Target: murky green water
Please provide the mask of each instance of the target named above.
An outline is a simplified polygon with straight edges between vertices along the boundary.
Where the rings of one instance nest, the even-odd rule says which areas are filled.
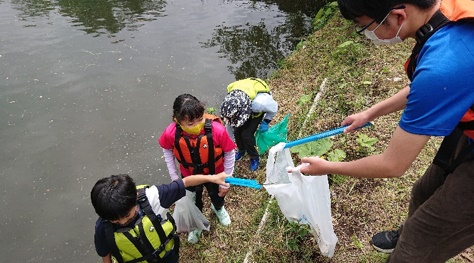
[[[218,108],[225,93],[225,86],[236,79],[252,76],[267,78],[277,67],[277,63],[289,54],[301,37],[309,33],[311,19],[320,5],[312,1],[273,1],[187,0],[162,1],[88,0],[13,0],[0,2],[0,149],[0,193],[2,197],[0,221],[0,248],[1,262],[99,262],[93,246],[93,233],[96,216],[90,204],[89,191],[97,179],[111,174],[128,173],[140,183],[164,183],[170,180],[156,140],[171,119],[171,105],[175,97],[183,93],[191,93],[206,102],[208,106]]]

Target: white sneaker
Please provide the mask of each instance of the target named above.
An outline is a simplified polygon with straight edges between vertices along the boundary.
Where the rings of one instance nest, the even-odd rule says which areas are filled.
[[[201,229],[198,229],[194,230],[190,232],[189,231],[188,238],[188,242],[193,243],[191,244],[195,244],[199,241],[202,231]]]
[[[229,215],[224,206],[219,210],[216,210],[213,204],[211,204],[211,208],[214,212],[218,218],[219,221],[221,225],[226,226],[230,225],[231,224],[231,220]]]

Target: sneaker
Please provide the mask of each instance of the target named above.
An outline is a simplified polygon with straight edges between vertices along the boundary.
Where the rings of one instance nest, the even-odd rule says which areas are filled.
[[[385,253],[391,253],[394,249],[397,243],[399,237],[399,233],[398,230],[393,230],[389,231],[385,231],[375,234],[372,238],[371,243],[372,245],[377,251]]]
[[[199,241],[202,231],[202,229],[198,229],[194,230],[190,232],[189,231],[188,238],[188,242],[193,243],[191,244],[195,244]]]
[[[219,221],[221,225],[226,226],[230,225],[231,224],[231,220],[229,215],[224,206],[219,210],[216,210],[213,204],[211,204],[211,208],[214,212],[218,218]]]
[[[250,159],[250,170],[252,171],[256,171],[258,169],[260,162],[259,163],[259,158],[255,158],[257,159]]]
[[[235,161],[238,161],[242,159],[246,152],[245,151],[244,149],[243,151],[237,150],[237,152],[235,154]]]

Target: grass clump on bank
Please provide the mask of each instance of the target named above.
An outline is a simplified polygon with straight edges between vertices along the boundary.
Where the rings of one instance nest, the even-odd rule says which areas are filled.
[[[204,231],[201,241],[195,245],[187,243],[187,235],[182,235],[181,262],[268,262],[384,262],[388,256],[372,249],[369,242],[372,235],[382,230],[397,228],[407,214],[410,189],[416,179],[421,176],[435,154],[440,141],[436,138],[431,140],[405,175],[397,179],[358,179],[329,174],[332,183],[330,187],[334,230],[339,239],[333,259],[329,259],[320,255],[318,245],[306,226],[288,222],[282,214],[275,200],[269,202],[270,197],[264,189],[257,191],[253,189],[233,187],[226,198],[226,208],[233,219],[230,227],[221,227],[206,203],[204,213],[211,222],[211,232]],[[281,68],[268,81],[272,89],[274,97],[279,103],[279,112],[275,121],[281,120],[286,114],[290,113],[288,141],[338,127],[346,116],[363,110],[397,92],[408,84],[402,65],[410,53],[413,41],[393,46],[375,46],[366,39],[355,34],[352,24],[342,18],[333,5],[324,18],[333,12],[334,16],[328,20],[326,25],[305,40],[292,55],[280,64]],[[381,152],[386,148],[391,135],[399,120],[400,114],[394,114],[376,119],[372,128],[365,128],[357,133],[341,135],[331,138],[333,148],[344,152],[346,161]],[[256,179],[262,184],[265,180],[265,156],[260,169],[255,173],[249,172],[247,158],[236,163],[236,176]],[[377,139],[370,148],[361,148],[360,134]],[[324,90],[312,115],[306,117],[315,97],[323,86]],[[469,250],[449,262],[465,262],[473,256]],[[259,227],[268,206],[268,220]]]

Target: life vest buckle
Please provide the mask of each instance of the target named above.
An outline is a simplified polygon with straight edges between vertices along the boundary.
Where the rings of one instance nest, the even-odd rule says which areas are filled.
[[[140,203],[144,203],[147,199],[144,187],[143,189],[139,189],[138,191],[137,202]]]
[[[212,129],[212,120],[206,119],[204,126],[205,130],[207,131],[211,131]]]
[[[424,37],[434,30],[433,26],[431,25],[432,24],[426,23],[416,31],[416,39],[417,43],[421,43],[424,41]]]
[[[162,242],[162,244],[153,252],[151,254],[154,260],[155,259],[160,259],[162,258],[158,255],[161,253],[165,250],[165,248],[166,244],[170,241],[168,240],[164,241],[166,242]]]

